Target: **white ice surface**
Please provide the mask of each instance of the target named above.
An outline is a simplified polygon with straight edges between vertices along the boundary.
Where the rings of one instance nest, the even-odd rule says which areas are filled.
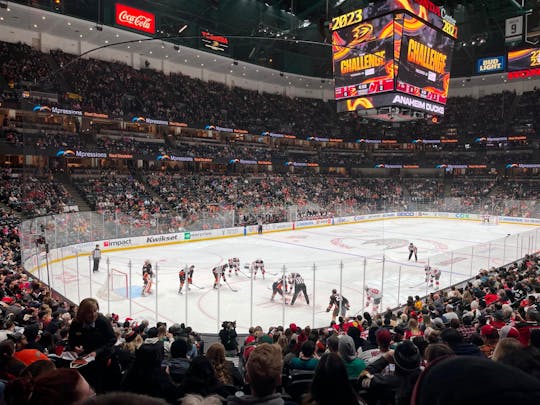
[[[90,274],[88,256],[51,265],[51,282],[56,289],[75,302],[89,295],[99,298],[102,313],[118,313],[121,319],[129,317],[139,320],[146,319],[153,323],[156,319],[171,324],[185,322],[200,332],[216,332],[224,320],[237,321],[238,331],[246,331],[251,323],[264,327],[291,323],[320,326],[329,325],[331,316],[325,312],[331,289],[342,287],[342,293],[351,303],[350,315],[364,310],[363,294],[364,278],[367,286],[383,289],[383,307],[392,307],[404,302],[409,295],[422,295],[432,290],[425,287],[423,266],[428,262],[442,269],[441,286],[446,286],[468,278],[482,268],[501,265],[540,247],[540,227],[503,224],[491,227],[477,222],[437,219],[398,219],[385,221],[272,233],[261,235],[187,243],[156,248],[147,248],[110,253],[104,252],[99,273]],[[305,279],[310,300],[310,306],[299,296],[294,306],[284,305],[278,295],[275,302],[270,301],[272,282],[284,268],[286,272],[300,272]],[[110,267],[125,273],[130,286],[131,300],[107,300],[108,295],[103,287],[107,272],[107,258]],[[242,274],[226,277],[234,292],[224,283],[219,290],[213,289],[212,267],[225,261],[230,257],[240,257]],[[194,283],[202,289],[194,287],[184,295],[178,295],[178,268],[191,264],[195,264]],[[152,295],[141,297],[142,278],[141,269],[145,259],[150,259],[157,273]],[[265,281],[260,274],[252,281],[243,265],[258,258],[264,259],[267,271]],[[418,246],[419,263],[407,260],[409,241]],[[115,292],[122,293],[122,287],[115,285]]]

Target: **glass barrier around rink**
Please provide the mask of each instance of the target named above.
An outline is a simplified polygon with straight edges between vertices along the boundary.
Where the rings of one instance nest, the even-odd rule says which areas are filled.
[[[24,265],[41,280],[75,303],[88,296],[98,297],[103,312],[119,314],[137,319],[164,320],[168,322],[185,322],[200,331],[220,331],[222,321],[236,321],[240,331],[246,331],[250,325],[272,326],[294,323],[321,326],[328,325],[334,313],[326,313],[332,288],[338,289],[349,302],[348,316],[397,307],[406,302],[408,296],[425,296],[439,287],[443,288],[471,278],[480,270],[503,265],[540,249],[540,229],[513,234],[481,244],[420,258],[418,262],[397,259],[384,251],[376,255],[356,256],[352,255],[312,262],[285,260],[277,254],[265,259],[265,281],[260,271],[254,279],[249,263],[241,262],[238,273],[234,271],[214,289],[214,280],[211,269],[220,263],[210,259],[202,252],[200,258],[189,263],[183,262],[181,255],[177,262],[152,259],[151,263],[155,272],[151,294],[143,296],[142,266],[144,261],[129,253],[125,255],[104,253],[100,265],[99,272],[92,272],[93,264],[89,254],[95,245],[93,241],[112,239],[116,237],[157,234],[176,229],[177,223],[166,224],[163,219],[148,222],[145,226],[135,223],[130,224],[129,218],[118,215],[112,217],[92,212],[84,212],[37,218],[23,222],[21,228]],[[289,278],[292,273],[300,274],[305,283],[310,306],[301,293],[291,308],[293,293],[276,294],[272,302],[273,284],[284,274]],[[191,289],[187,289],[187,283],[179,295],[179,270],[190,264],[196,265]],[[369,231],[373,238],[381,238],[385,245],[391,237],[386,221],[380,221]],[[426,275],[425,265],[442,270],[439,277]],[[36,244],[36,239],[43,235],[51,251],[47,255],[43,246]],[[507,207],[525,207],[521,204],[506,203]],[[85,243],[78,251],[70,245]],[[231,211],[229,218],[235,217]]]

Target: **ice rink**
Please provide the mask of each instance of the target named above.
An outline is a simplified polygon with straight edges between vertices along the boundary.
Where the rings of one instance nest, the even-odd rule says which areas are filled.
[[[263,327],[294,322],[299,325],[328,325],[332,316],[325,312],[332,288],[342,289],[342,293],[351,303],[350,316],[364,310],[363,285],[383,290],[383,307],[395,307],[410,295],[424,295],[429,291],[424,280],[424,264],[429,263],[442,269],[441,287],[466,279],[482,268],[501,265],[539,248],[539,227],[507,224],[483,225],[478,222],[443,219],[395,219],[350,225],[342,225],[198,242],[191,242],[157,248],[129,250],[108,254],[105,249],[98,273],[91,273],[88,255],[49,266],[51,281],[54,288],[75,302],[87,296],[99,298],[102,313],[118,313],[121,319],[128,317],[141,320],[187,323],[199,332],[217,332],[224,320],[237,321],[238,331],[246,331],[252,323]],[[294,306],[285,305],[279,295],[273,303],[270,299],[272,282],[282,271],[299,273],[305,278],[310,305],[300,296]],[[231,257],[239,257],[242,271],[239,275],[226,275],[228,283],[214,290],[211,269]],[[178,272],[181,266],[195,264],[194,285],[186,294],[178,295]],[[153,294],[142,297],[142,266],[145,259],[150,259],[155,271]],[[260,273],[252,280],[244,265],[258,258],[264,259],[267,272],[264,281]],[[418,262],[408,260],[408,242],[413,242],[418,248]],[[124,273],[113,277],[112,292],[105,287],[108,272]],[[126,281],[130,288],[126,291]]]

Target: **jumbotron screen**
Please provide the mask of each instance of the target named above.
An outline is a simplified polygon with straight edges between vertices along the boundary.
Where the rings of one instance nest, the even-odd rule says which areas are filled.
[[[540,48],[530,48],[528,49],[516,50],[508,52],[508,71],[515,71],[538,68],[540,67]]]
[[[400,50],[396,57],[398,68],[396,86],[397,91],[405,93],[440,104],[446,104],[450,79],[451,58],[454,40],[440,31],[428,26],[422,21],[407,14],[396,15],[396,50]]]
[[[358,22],[344,27],[338,24],[334,25],[332,35],[333,57],[333,64],[335,80],[335,99],[339,100],[394,90],[393,59],[393,15],[389,14],[369,21],[362,21],[361,13]]]

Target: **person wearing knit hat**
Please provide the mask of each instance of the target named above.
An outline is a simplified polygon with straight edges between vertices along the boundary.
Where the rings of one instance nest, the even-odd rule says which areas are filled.
[[[372,363],[388,352],[392,339],[392,335],[388,329],[380,328],[376,331],[375,336],[377,347],[365,350],[358,354],[358,357],[362,360],[368,365]]]
[[[344,361],[348,376],[350,379],[357,378],[360,374],[366,367],[364,361],[356,357],[356,352],[355,348],[354,341],[351,336],[345,335],[339,336],[338,350],[338,354]]]
[[[420,352],[414,343],[410,341],[404,341],[397,345],[394,351],[394,362],[397,368],[406,371],[412,371],[418,368],[420,364],[421,358]]]
[[[419,350],[409,339],[398,344],[395,350],[387,353],[370,365],[360,374],[360,383],[362,387],[367,390],[367,395],[364,396],[368,403],[391,403],[401,405],[408,405],[410,401],[415,383],[421,372],[420,366],[421,358]],[[380,372],[386,368],[390,362],[395,363],[396,367],[393,375],[382,375]]]

